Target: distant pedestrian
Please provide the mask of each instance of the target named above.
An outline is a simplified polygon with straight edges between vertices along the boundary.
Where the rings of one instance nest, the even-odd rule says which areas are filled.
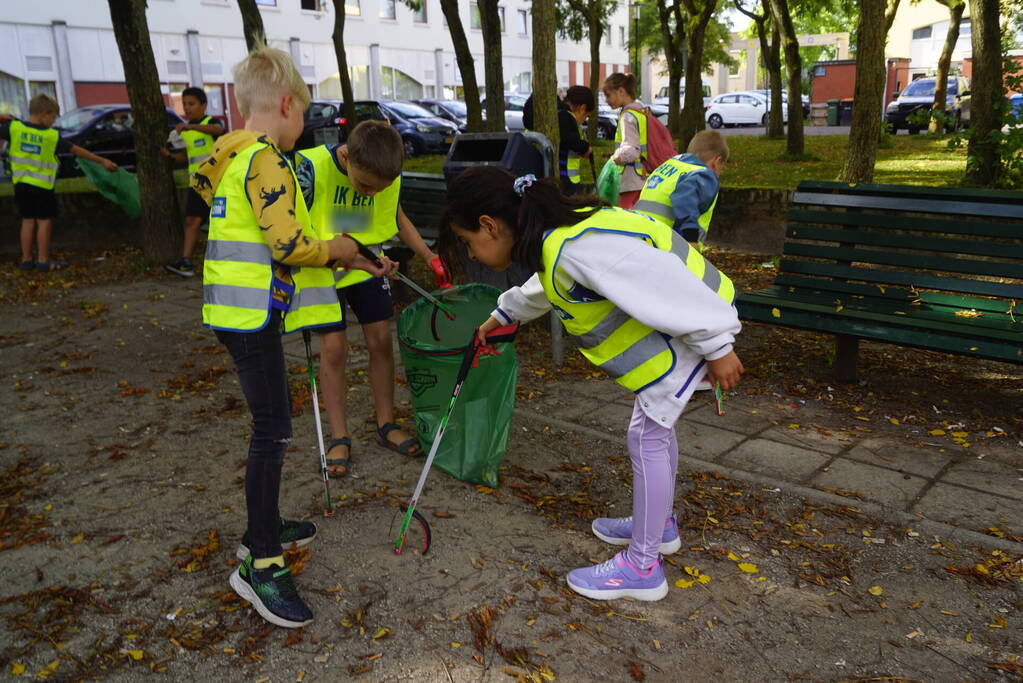
[[[647,143],[647,119],[645,113],[646,105],[636,97],[636,80],[634,74],[614,73],[605,78],[602,89],[608,105],[616,109],[621,108],[615,138],[615,150],[610,159],[621,168],[619,204],[622,208],[631,208],[638,199],[646,178],[644,167]]]
[[[592,150],[583,132],[582,124],[597,106],[593,91],[584,86],[571,86],[557,104],[557,117],[559,129],[559,174],[562,190],[565,194],[576,194],[581,182],[581,160],[592,156]],[[527,130],[534,127],[533,96],[531,95],[523,107],[523,124]]]
[[[53,125],[59,113],[59,105],[52,96],[40,92],[32,98],[29,105],[29,119],[23,122],[6,114],[0,114],[0,139],[8,141],[16,206],[21,218],[21,255],[20,269],[25,270],[49,271],[68,267],[68,262],[51,259],[50,250],[53,220],[56,214],[55,186],[59,167],[57,153],[68,153],[102,165],[111,173],[117,169],[116,164],[62,138]]]
[[[530,280],[501,294],[497,307],[477,331],[481,341],[496,327],[537,318],[553,308],[585,357],[636,395],[627,441],[633,468],[631,517],[594,519],[591,531],[604,541],[629,547],[604,563],[571,571],[566,578],[570,588],[589,598],[659,600],[669,592],[659,556],[679,550],[681,543],[673,508],[678,452],[674,428],[698,382],[707,373],[726,390],[737,383],[744,368],[731,347],[741,326],[733,303],[735,291],[731,281],[669,227],[637,212],[598,207],[595,198],[565,197],[551,180],[537,181],[531,174],[517,178],[498,167],[475,167],[462,172],[449,187],[447,209],[441,223],[440,250],[447,263],[457,263],[458,242],[465,243],[469,257],[498,272],[518,263],[537,273]]]

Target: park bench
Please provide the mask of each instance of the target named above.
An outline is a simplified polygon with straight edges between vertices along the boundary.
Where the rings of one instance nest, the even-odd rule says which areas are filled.
[[[1023,364],[1023,192],[806,181],[798,185],[789,209],[785,243],[774,285],[738,296],[737,306],[742,319],[836,334],[835,372],[840,381],[855,380],[859,339],[864,339]]]

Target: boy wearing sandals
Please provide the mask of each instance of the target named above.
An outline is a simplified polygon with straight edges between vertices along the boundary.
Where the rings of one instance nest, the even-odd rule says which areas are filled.
[[[313,222],[322,234],[348,234],[379,254],[383,244],[395,235],[434,269],[438,286],[447,282],[438,256],[427,245],[399,205],[403,148],[401,137],[389,124],[379,121],[364,121],[353,130],[346,144],[321,146],[299,151],[296,156],[298,179]],[[373,277],[362,271],[338,271],[335,276],[338,297],[343,312],[348,304],[362,328],[369,354],[368,373],[376,415],[376,437],[378,444],[407,456],[417,456],[422,452],[417,440],[394,423],[394,361],[390,324],[394,311],[387,278]],[[328,469],[333,476],[345,475],[350,468],[352,449],[346,418],[347,312],[339,325],[320,327],[320,382],[331,428],[327,457]]]

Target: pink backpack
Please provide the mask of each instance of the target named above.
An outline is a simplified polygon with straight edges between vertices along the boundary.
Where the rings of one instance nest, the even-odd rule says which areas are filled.
[[[647,153],[643,163],[644,169],[648,175],[668,159],[678,154],[673,137],[667,127],[655,116],[651,112],[649,108],[639,109],[632,107],[626,107],[646,116],[647,130]]]

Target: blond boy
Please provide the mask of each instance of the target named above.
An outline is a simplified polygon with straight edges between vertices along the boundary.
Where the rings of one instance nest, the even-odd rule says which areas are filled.
[[[287,53],[261,45],[234,68],[235,92],[245,126],[218,139],[211,156],[192,176],[192,186],[211,207],[209,237],[205,254],[203,319],[232,356],[253,421],[245,478],[247,528],[236,554],[242,562],[229,578],[232,588],[270,622],[283,627],[300,627],[311,622],[312,612],[299,595],[282,553],[282,545],[306,545],[317,533],[314,524],[282,519],[278,506],[282,461],[292,436],[286,363],[280,333],[341,321],[341,312],[333,292],[332,266],[364,269],[375,275],[385,275],[397,265],[385,259],[379,267],[358,255],[355,242],[340,236],[324,241],[313,227],[285,152],[291,148],[303,129],[303,113],[309,102],[309,92]]]
[[[102,165],[110,172],[117,170],[117,164],[61,138],[59,132],[52,127],[59,113],[59,106],[54,98],[41,92],[32,98],[29,105],[29,117],[27,121],[21,121],[5,114],[0,114],[0,140],[8,140],[16,204],[21,220],[21,246],[22,256],[19,268],[23,270],[49,271],[68,267],[67,261],[51,260],[49,252],[52,234],[52,224],[56,213],[55,184],[59,166],[57,153],[69,153]],[[33,245],[37,247],[37,258],[33,258]]]

